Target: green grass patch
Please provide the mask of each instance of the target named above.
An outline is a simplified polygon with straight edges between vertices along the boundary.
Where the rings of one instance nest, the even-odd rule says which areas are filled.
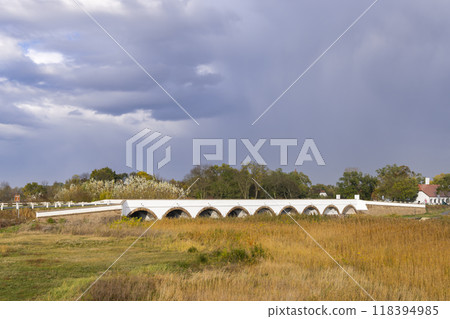
[[[431,212],[428,212],[423,214],[413,215],[404,215],[399,217],[406,218],[420,218],[424,217],[433,218],[443,218],[446,216],[442,215],[443,211],[435,211]]]
[[[136,239],[132,237],[124,238],[76,236],[55,234],[21,233],[13,237],[9,236],[19,226],[13,226],[2,230],[0,237],[0,281],[2,285],[0,292],[0,300],[74,300],[85,288],[99,275]],[[189,266],[194,257],[187,252],[171,251],[164,250],[162,246],[154,242],[149,238],[142,238],[121,261],[114,265],[114,272],[130,272],[134,271],[157,272],[178,272],[190,269],[182,265],[183,261]]]
[[[20,227],[20,225],[16,225],[7,227],[3,228],[0,228],[0,233],[14,233],[18,232],[18,231]]]

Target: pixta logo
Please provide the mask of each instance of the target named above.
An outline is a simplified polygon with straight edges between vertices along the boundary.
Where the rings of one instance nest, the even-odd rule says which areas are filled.
[[[224,144],[228,144],[228,165],[237,165],[237,144],[239,140],[245,147],[249,155],[247,155],[240,164],[248,164],[253,159],[257,163],[261,165],[267,165],[266,162],[260,153],[261,148],[266,144],[267,139],[260,139],[254,144],[248,139],[229,139],[224,141],[223,139],[193,139],[193,165],[200,165],[201,163],[202,157],[208,161],[224,161]],[[313,161],[312,155],[317,165],[324,166],[325,162],[320,152],[313,139],[305,139],[296,159],[295,164],[296,166],[300,166],[307,161]],[[288,148],[298,146],[298,139],[288,138],[284,138],[282,139],[270,139],[269,145],[279,149],[279,163],[282,167],[288,165]],[[214,153],[208,153],[202,154],[202,146],[214,147]]]
[[[135,168],[139,171],[146,171],[149,175],[154,175],[155,152],[173,138],[169,136],[163,136],[160,132],[154,131],[153,133],[150,129],[146,128],[135,135],[126,141],[126,165],[131,168]],[[157,162],[157,169],[160,169],[171,161],[171,147],[170,145],[165,148],[165,155],[163,159]],[[145,162],[146,157],[146,164]]]
[[[260,165],[268,165],[260,152],[264,146],[268,144],[275,150],[279,152],[279,165],[284,166],[288,165],[288,149],[298,149],[298,156],[296,157],[295,166],[300,166],[309,161],[313,161],[320,166],[324,166],[325,162],[316,144],[313,139],[305,139],[300,149],[298,139],[293,138],[269,139],[269,144],[267,139],[258,139],[254,144],[248,139],[192,139],[193,150],[192,165],[200,165],[204,162],[213,161],[218,161],[226,163],[232,166],[239,165],[244,165],[253,161]],[[146,171],[149,175],[154,175],[155,157],[155,152],[162,147],[172,139],[172,137],[163,135],[159,132],[150,130],[148,128],[141,131],[126,141],[126,165],[139,171]],[[158,161],[156,166],[159,170],[171,161],[171,145],[165,147],[165,157]],[[241,148],[245,150],[246,154],[242,161],[238,161],[237,151],[238,147],[238,143],[242,143]],[[227,159],[224,158],[224,148],[227,147]],[[204,152],[207,147],[209,152]]]

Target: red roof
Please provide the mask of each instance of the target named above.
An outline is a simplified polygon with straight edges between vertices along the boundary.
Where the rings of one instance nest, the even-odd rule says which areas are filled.
[[[419,191],[423,191],[427,196],[432,197],[437,197],[437,188],[441,185],[427,184],[419,184]],[[450,195],[450,193],[445,194],[444,192],[440,192],[439,195],[442,197],[449,197]]]

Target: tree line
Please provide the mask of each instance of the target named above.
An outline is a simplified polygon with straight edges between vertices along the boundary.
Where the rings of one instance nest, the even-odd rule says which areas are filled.
[[[377,176],[365,174],[356,169],[346,169],[335,185],[312,184],[310,178],[300,171],[284,172],[280,169],[270,170],[265,166],[250,163],[237,169],[225,164],[205,167],[200,166],[193,168],[183,181],[184,187],[199,179],[192,187],[190,195],[196,198],[241,198],[246,199],[253,198],[257,199],[271,197],[279,199],[308,198],[334,198],[338,194],[345,199],[351,199],[358,193],[361,199],[370,200],[414,201],[418,192],[418,184],[424,183],[424,178],[421,174],[417,174],[405,165],[389,165],[377,170]],[[440,174],[444,176],[450,176],[450,174]]]
[[[108,167],[93,170],[90,174],[75,175],[63,183],[56,182],[52,185],[34,182],[26,184],[23,188],[12,188],[5,182],[0,185],[0,202],[11,202],[16,194],[20,194],[25,201],[52,201],[59,200],[64,193],[64,200],[83,201],[95,200],[88,188],[82,186],[94,181],[114,182],[121,185],[122,189],[127,187],[127,179],[154,181],[152,188],[159,183],[167,183],[186,190],[190,188],[189,197],[200,199],[232,199],[236,198],[249,199],[261,199],[265,198],[288,199],[317,198],[335,198],[337,193],[343,198],[351,199],[358,193],[361,199],[370,200],[414,201],[418,192],[418,184],[424,183],[424,177],[404,165],[388,165],[377,170],[375,176],[363,173],[356,169],[346,169],[335,185],[313,184],[307,175],[299,171],[285,172],[280,169],[270,170],[265,166],[251,163],[237,169],[226,164],[209,166],[196,166],[180,181],[175,180],[165,181],[144,172],[130,173],[117,173]],[[442,173],[434,178],[432,182],[440,185],[438,191],[450,192],[450,174]],[[141,199],[142,195],[126,192],[132,197]],[[100,197],[107,198],[111,195],[107,192]]]

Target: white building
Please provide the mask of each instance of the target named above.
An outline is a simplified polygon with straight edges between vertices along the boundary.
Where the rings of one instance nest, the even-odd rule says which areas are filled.
[[[319,194],[320,197],[328,197],[328,194],[323,190],[321,190]]]
[[[430,179],[426,178],[425,184],[419,184],[419,190],[416,202],[422,204],[431,204],[435,205],[444,204],[450,204],[450,193],[438,192],[437,190],[439,185],[430,184]]]

